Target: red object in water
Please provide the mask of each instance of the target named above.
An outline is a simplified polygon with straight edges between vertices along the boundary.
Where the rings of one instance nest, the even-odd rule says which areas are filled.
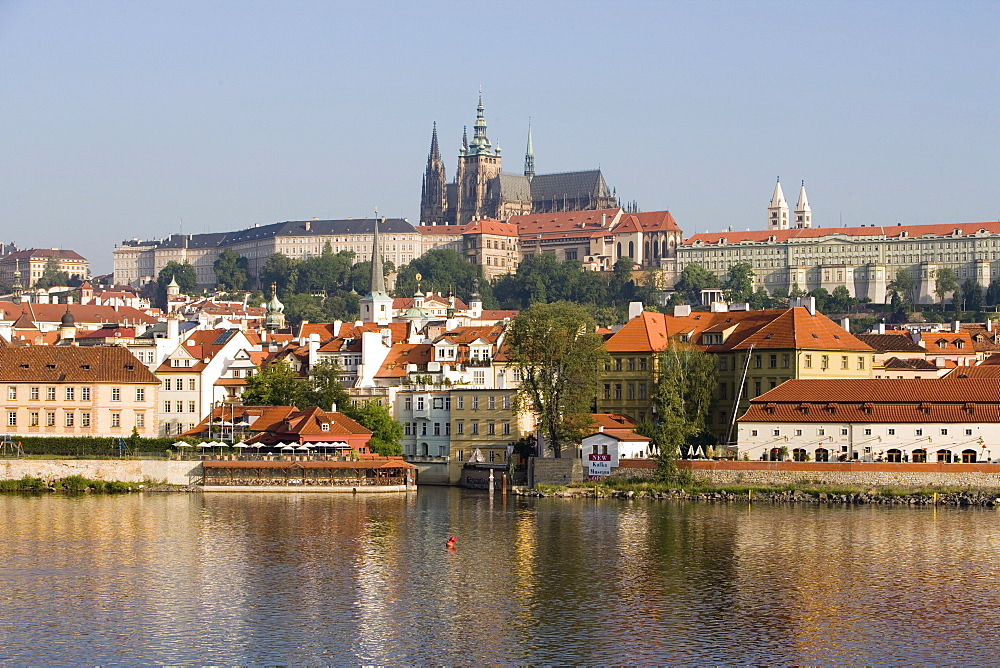
[[[454,550],[455,548],[456,538],[452,535],[447,541],[446,545],[448,549]]]

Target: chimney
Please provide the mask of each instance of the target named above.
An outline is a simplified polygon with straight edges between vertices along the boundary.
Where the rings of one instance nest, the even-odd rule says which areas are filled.
[[[309,336],[308,345],[308,362],[310,369],[318,363],[318,352],[320,345],[319,334],[314,333]]]
[[[642,314],[644,307],[643,302],[639,301],[634,301],[629,303],[628,310],[628,316],[629,320],[633,319],[638,316]]]
[[[841,320],[841,327],[850,334],[850,317],[845,316]]]
[[[683,317],[690,316],[692,310],[690,305],[685,304],[683,305],[675,305],[673,311],[673,315],[676,317]]]
[[[961,331],[961,322],[957,320],[955,320],[952,324],[952,332],[957,333]]]
[[[337,412],[337,406],[336,402],[331,403],[331,407],[330,412],[335,413]]]
[[[886,331],[885,323],[881,321],[878,325],[877,333],[880,334],[884,335]]]
[[[988,332],[992,332],[992,319],[988,318],[986,318],[986,329]],[[2,318],[2,311],[0,311],[0,318]]]

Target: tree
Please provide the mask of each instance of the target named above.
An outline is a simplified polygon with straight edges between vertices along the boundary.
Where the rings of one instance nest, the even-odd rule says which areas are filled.
[[[681,294],[687,304],[694,305],[701,305],[702,297],[701,293],[703,289],[719,287],[719,281],[717,276],[699,264],[689,264],[682,270],[681,275],[675,284],[675,291]]]
[[[172,280],[176,282],[182,294],[195,295],[199,293],[196,273],[194,267],[186,261],[182,264],[171,260],[157,275],[157,294],[162,305],[166,308],[166,289]]]
[[[567,302],[559,302],[552,304],[534,304],[511,322],[507,329],[506,340],[512,365],[522,377],[517,406],[530,409],[537,415],[540,431],[544,434],[547,446],[551,447],[555,457],[561,457],[562,446],[580,439],[580,415],[590,413],[600,378],[597,372],[609,358],[601,337],[596,334],[593,320],[583,306]]]
[[[341,411],[360,423],[366,428],[373,432],[369,445],[377,454],[384,456],[398,456],[402,454],[403,450],[402,446],[403,426],[393,418],[388,410],[376,401],[367,401],[362,406]]]
[[[714,355],[703,351],[696,346],[673,340],[659,356],[659,372],[653,392],[653,400],[656,411],[655,422],[643,427],[643,433],[651,438],[658,449],[659,470],[661,477],[668,478],[676,474],[675,460],[681,453],[682,446],[691,443],[696,439],[703,440],[708,431],[707,421],[716,384],[716,361]]]
[[[305,381],[297,377],[288,363],[283,360],[277,360],[270,364],[260,372],[248,377],[242,396],[242,400],[245,405],[272,406],[295,406],[301,408],[306,406],[307,388]]]
[[[299,261],[279,253],[273,253],[266,259],[258,274],[258,283],[261,288],[267,290],[272,284],[276,284],[279,294],[284,296],[294,291],[297,278],[297,270]]]
[[[726,299],[732,302],[748,302],[753,292],[753,284],[754,274],[751,263],[742,262],[730,266],[726,279],[723,285]]]
[[[424,293],[435,292],[446,294],[453,289],[458,298],[468,302],[474,292],[478,291],[486,307],[490,309],[493,297],[489,284],[484,280],[481,266],[469,262],[453,249],[433,249],[422,255],[400,269],[397,276],[395,294],[399,297],[411,297],[417,289],[416,274],[421,274],[421,289]]]
[[[859,300],[851,295],[849,289],[842,285],[835,287],[828,302],[828,308],[830,313],[848,313],[858,304]]]
[[[815,300],[816,310],[824,314],[829,312],[830,298],[830,294],[825,288],[819,287],[809,292],[807,296],[812,296]]]
[[[42,288],[48,288],[56,286],[67,286],[70,279],[68,272],[59,270],[59,266],[58,261],[54,258],[50,258],[47,262],[40,277],[35,283],[35,287]]]
[[[985,296],[986,305],[993,306],[1000,304],[1000,279],[993,279],[990,284],[986,292],[986,298]]]
[[[893,279],[887,287],[892,292],[899,296],[900,300],[905,302],[904,306],[913,304],[913,293],[916,283],[914,277],[905,269],[899,269]]]
[[[312,366],[310,370],[306,389],[303,393],[303,405],[317,406],[325,410],[335,410],[331,407],[336,406],[338,411],[343,412],[350,408],[350,397],[340,380],[343,370],[337,362],[330,358],[325,358]]]
[[[962,299],[962,309],[972,311],[978,312],[982,310],[984,305],[984,295],[983,288],[975,280],[970,278],[963,282],[961,287]]]
[[[935,276],[935,287],[934,291],[940,300],[942,305],[942,310],[944,309],[947,296],[959,289],[958,279],[953,269],[946,267],[936,269]]]
[[[229,291],[241,290],[247,286],[249,275],[248,260],[231,249],[226,247],[212,265],[219,288]]]

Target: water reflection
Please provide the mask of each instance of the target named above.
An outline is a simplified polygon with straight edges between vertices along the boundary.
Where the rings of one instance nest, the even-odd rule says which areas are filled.
[[[0,497],[3,605],[0,609],[0,663],[625,663],[992,663],[993,611],[1000,602],[994,553],[1000,537],[996,511],[707,505],[634,501],[507,498],[451,489],[422,488],[417,495],[344,496],[261,494]],[[459,537],[456,551],[444,549],[448,535]]]

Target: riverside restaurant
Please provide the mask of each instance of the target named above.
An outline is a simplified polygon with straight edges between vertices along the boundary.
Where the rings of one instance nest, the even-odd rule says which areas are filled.
[[[203,471],[202,487],[203,491],[333,492],[357,493],[368,492],[405,492],[416,491],[416,467],[397,457],[367,458],[356,461],[325,461],[321,460],[303,461],[205,461],[201,463]]]

